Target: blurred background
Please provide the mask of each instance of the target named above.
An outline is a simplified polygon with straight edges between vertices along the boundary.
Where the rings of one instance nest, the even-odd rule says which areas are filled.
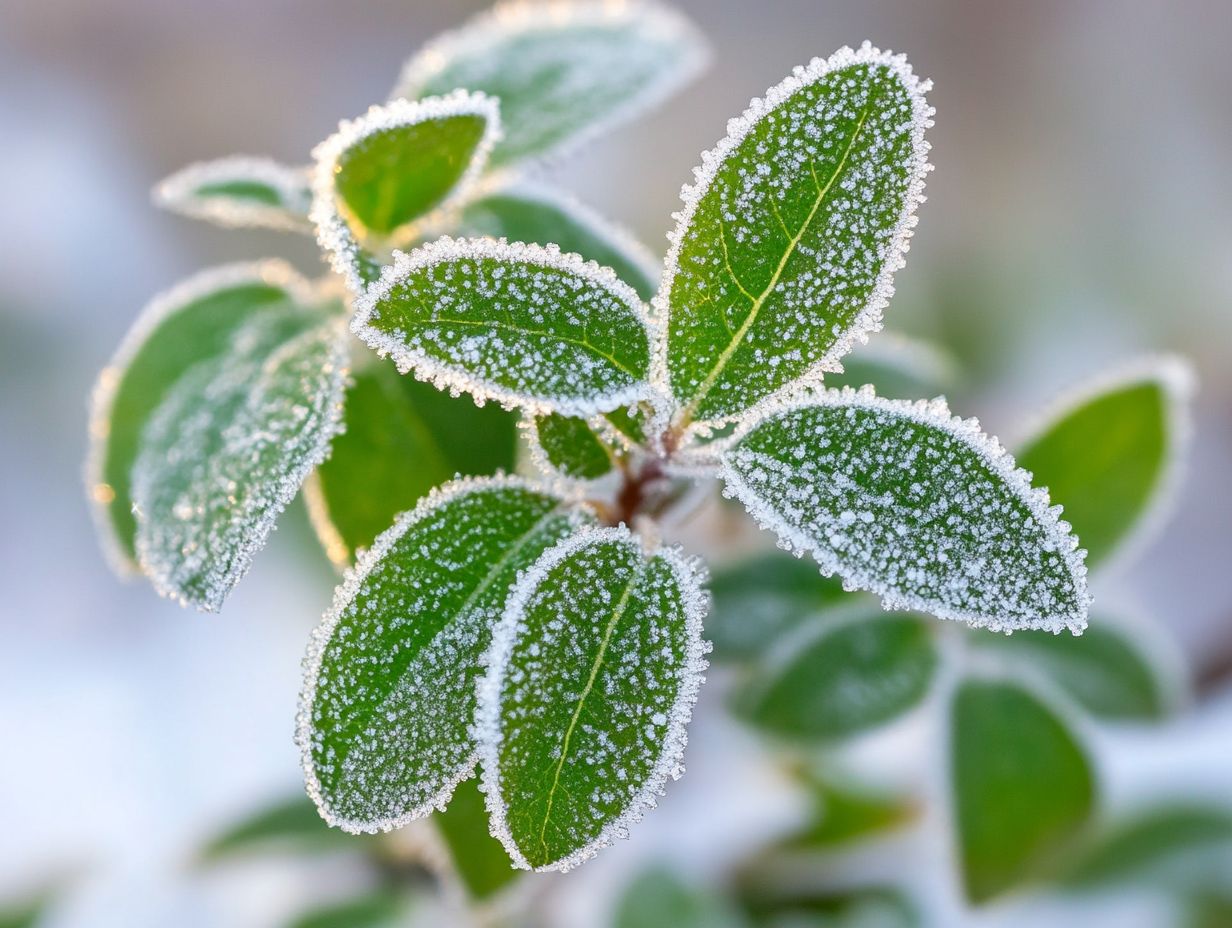
[[[336,582],[295,510],[220,616],[189,613],[109,573],[95,539],[79,478],[86,442],[86,398],[93,380],[148,297],[204,265],[281,254],[312,275],[324,269],[311,240],[250,231],[227,232],[154,210],[147,194],[154,182],[191,161],[247,152],[298,164],[338,123],[386,96],[404,59],[428,38],[483,7],[480,2],[261,0],[167,3],[150,0],[0,0],[0,199],[6,214],[0,258],[0,546],[0,900],[62,884],[47,924],[58,926],[268,926],[364,878],[349,858],[269,859],[205,872],[193,864],[198,845],[231,819],[300,788],[299,760],[291,739],[303,647]],[[677,0],[715,45],[710,71],[665,106],[543,171],[662,250],[682,182],[731,117],[796,64],[864,39],[908,54],[918,72],[934,80],[933,164],[919,228],[887,318],[888,327],[938,340],[961,359],[964,377],[951,406],[1010,439],[1056,394],[1120,360],[1164,348],[1191,358],[1201,381],[1186,483],[1163,530],[1115,580],[1116,594],[1172,631],[1200,682],[1200,700],[1188,717],[1144,751],[1130,732],[1109,748],[1109,793],[1133,793],[1136,776],[1178,791],[1232,789],[1232,493],[1227,492],[1232,453],[1232,106],[1232,6],[1221,0],[1147,3],[1104,0],[996,4],[968,1]],[[687,759],[691,771],[632,838],[576,874],[556,879],[543,917],[552,925],[604,925],[606,902],[631,873],[659,855],[703,878],[792,814],[793,803],[753,741],[703,696]],[[1139,911],[1108,924],[1158,924]]]

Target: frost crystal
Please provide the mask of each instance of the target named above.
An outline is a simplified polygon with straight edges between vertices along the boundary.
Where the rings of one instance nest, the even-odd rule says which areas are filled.
[[[953,419],[942,400],[913,403],[888,400],[847,388],[769,407],[740,432],[722,459],[726,493],[739,497],[757,521],[798,553],[812,552],[826,574],[838,573],[849,588],[870,590],[884,597],[886,608],[917,609],[999,630],[1041,628],[1079,632],[1085,627],[1088,604],[1084,553],[1044,491],[1030,487],[1030,478],[995,441],[982,434],[976,421]]]
[[[506,138],[498,147],[493,162],[500,165],[549,152],[557,155],[657,104],[700,71],[708,56],[705,44],[692,25],[674,11],[649,2],[598,0],[517,0],[501,4],[454,31],[439,36],[408,61],[391,96],[412,98],[445,93],[461,86],[500,98],[506,125]]]
[[[682,191],[684,208],[672,233],[663,284],[655,301],[656,315],[667,321],[667,340],[656,361],[660,377],[669,380],[682,423],[729,421],[768,394],[814,380],[880,324],[881,312],[892,294],[892,274],[902,266],[929,167],[924,132],[934,113],[923,98],[931,83],[917,79],[905,59],[866,45],[856,51],[846,48],[796,71],[729,123],[727,136],[704,157],[693,184]]]
[[[226,227],[257,227],[302,232],[311,232],[308,215],[311,199],[308,169],[283,165],[270,159],[246,156],[231,157],[190,165],[162,181],[154,190],[154,201],[162,207],[189,217],[210,221]]]
[[[455,240],[445,238],[406,254],[396,253],[395,261],[357,302],[351,330],[381,355],[390,355],[403,373],[410,371],[444,389],[529,410],[587,416],[632,404],[646,396],[650,346],[649,321],[638,295],[609,270],[554,248],[485,239]]]
[[[624,527],[584,530],[548,551],[517,582],[486,658],[488,670],[480,685],[477,728],[484,787],[494,835],[502,841],[518,867],[563,871],[579,864],[628,831],[663,790],[668,778],[680,776],[686,726],[706,667],[700,624],[708,605],[700,567],[669,549],[645,557],[641,543]]]
[[[461,479],[436,490],[377,539],[336,591],[333,606],[312,636],[305,661],[305,679],[297,730],[308,791],[329,823],[355,833],[397,828],[445,804],[457,783],[474,771],[475,746],[470,733],[480,661],[516,576],[547,548],[591,519],[586,511],[566,508],[564,499],[515,477]]]
[[[249,567],[254,552],[263,546],[275,520],[297,492],[309,472],[323,460],[339,424],[346,373],[345,331],[340,321],[320,322],[320,317],[292,307],[283,313],[262,315],[237,331],[229,354],[199,363],[175,385],[145,429],[133,474],[133,498],[137,519],[136,549],[141,566],[159,593],[213,612]]]

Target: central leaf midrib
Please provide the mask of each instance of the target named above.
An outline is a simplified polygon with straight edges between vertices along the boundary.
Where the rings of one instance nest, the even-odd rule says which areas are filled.
[[[554,772],[552,785],[549,790],[539,837],[541,850],[545,858],[548,854],[546,833],[564,764],[568,756],[569,745],[586,701],[593,688],[615,628],[625,612],[634,586],[640,578],[642,573],[640,566],[635,568],[633,575],[626,585],[607,625],[598,651],[592,665],[588,679],[575,707],[563,738],[558,760]]]
[[[472,610],[475,604],[488,590],[528,540],[545,527],[548,522],[559,514],[559,507],[554,507],[536,521],[527,531],[514,540],[504,554],[498,559],[457,609],[453,611],[452,616],[438,628],[436,632],[421,645],[396,674],[397,680],[386,695],[368,711],[357,715],[350,725],[345,726],[345,732],[365,729],[370,721],[380,712],[399,691],[399,684],[406,675],[406,671],[441,632]],[[346,743],[338,748],[339,759],[337,764],[339,768],[344,766],[353,746],[351,739],[346,739]]]
[[[862,131],[872,105],[870,101],[862,110],[850,139],[837,165],[824,186],[818,185],[818,193],[808,215],[794,237],[790,241],[770,281],[753,303],[745,319],[729,341],[715,365],[679,415],[680,422],[685,425],[690,421],[703,400],[708,394],[744,339],[759,314],[760,310],[779,282],[787,264],[845,166],[850,155]],[[743,292],[743,287],[733,274],[733,280]],[[810,161],[810,171],[816,176],[813,165]]]

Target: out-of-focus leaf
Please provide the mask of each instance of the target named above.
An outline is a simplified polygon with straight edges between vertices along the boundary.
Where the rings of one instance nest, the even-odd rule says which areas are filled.
[[[709,586],[713,602],[705,629],[714,646],[714,657],[719,660],[742,660],[758,657],[787,631],[803,621],[844,603],[855,601],[854,597],[844,592],[840,579],[822,576],[814,563],[777,550],[714,571]]]
[[[917,805],[911,798],[842,785],[817,777],[810,777],[807,785],[812,796],[813,808],[809,823],[778,845],[782,849],[792,851],[806,851],[827,850],[893,829],[910,821],[918,813]]]
[[[0,901],[0,928],[36,928],[42,924],[55,903],[56,893],[51,890],[43,890],[20,899]]]
[[[308,171],[302,167],[290,167],[267,159],[238,156],[191,165],[162,181],[155,189],[155,200],[162,206],[180,214],[213,222],[226,227],[254,227],[306,232],[312,231],[308,216],[311,199]]]
[[[484,799],[478,788],[478,780],[472,778],[458,784],[446,809],[433,815],[431,821],[435,822],[450,854],[454,869],[471,898],[482,901],[487,899],[517,879],[521,875],[513,866],[501,843],[490,834]]]
[[[929,623],[923,618],[875,612],[848,617],[836,622],[818,620],[816,629],[806,629],[780,640],[753,672],[737,700],[740,713],[757,727],[779,736],[803,739],[832,739],[853,736],[895,718],[918,703],[926,693],[937,661]]]
[[[392,96],[414,98],[465,88],[500,99],[505,134],[492,159],[498,166],[571,147],[659,102],[696,74],[705,58],[705,46],[690,23],[676,13],[657,4],[641,2],[614,3],[586,0],[544,6],[530,3],[503,4],[451,32],[439,36],[407,62]]]
[[[350,563],[358,549],[367,548],[398,514],[412,508],[428,491],[460,474],[478,476],[512,470],[517,460],[517,417],[493,404],[478,408],[469,397],[454,398],[428,384],[399,374],[389,363],[372,363],[355,372],[346,394],[343,414],[344,430],[334,438],[329,456],[306,487],[313,524],[329,556],[337,563]]]
[[[919,928],[923,923],[915,908],[902,893],[891,889],[871,888],[853,892],[778,893],[761,890],[745,894],[741,901],[758,928]]]
[[[1096,785],[1089,759],[1066,722],[1036,696],[1015,683],[967,680],[958,687],[951,710],[951,769],[953,797],[964,882],[968,898],[979,904],[1041,874],[1064,855],[1087,827],[1096,803]]]
[[[410,909],[410,903],[404,891],[391,887],[381,887],[349,899],[320,906],[302,913],[287,924],[287,928],[394,928],[404,924]]]
[[[198,854],[203,862],[211,863],[250,853],[285,850],[306,853],[322,851],[357,850],[362,844],[362,840],[329,827],[322,819],[312,802],[300,792],[292,797],[260,808],[226,828],[208,840]]]
[[[721,896],[688,885],[665,865],[641,872],[626,886],[617,903],[611,928],[741,928],[748,924],[734,906]]]
[[[936,344],[889,331],[878,333],[865,345],[858,346],[842,360],[843,373],[825,373],[824,384],[831,388],[850,386],[857,389],[867,384],[874,386],[877,395],[898,399],[916,399],[948,394],[957,379],[957,362]]]
[[[1048,487],[1052,501],[1064,507],[1064,515],[1088,552],[1088,567],[1103,562],[1153,512],[1174,468],[1185,426],[1192,374],[1180,359],[1166,358],[1141,363],[1102,379],[1053,416],[1017,456],[1021,466],[1033,473],[1035,484]]]

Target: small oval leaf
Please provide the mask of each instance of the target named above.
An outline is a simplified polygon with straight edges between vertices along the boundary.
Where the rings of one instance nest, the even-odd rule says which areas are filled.
[[[572,533],[589,516],[566,507],[560,498],[511,477],[461,480],[435,491],[378,538],[336,592],[333,606],[313,635],[305,662],[305,678],[297,730],[308,791],[329,823],[355,833],[388,830],[425,815],[446,803],[456,784],[474,770],[476,748],[471,733],[480,660],[516,576],[552,544]]]
[[[487,657],[488,671],[480,686],[477,725],[485,791],[493,829],[519,867],[561,871],[580,864],[627,831],[662,790],[669,776],[679,776],[687,722],[706,666],[700,625],[706,604],[697,569],[670,549],[646,557],[638,540],[623,527],[583,531],[545,553],[518,581]]]
[[[166,178],[155,188],[154,197],[157,204],[179,214],[234,228],[252,227],[303,232],[312,232],[308,216],[311,203],[309,172],[306,168],[284,165],[267,158],[234,156],[191,165]]]
[[[1051,498],[1065,507],[1066,516],[1088,551],[1088,568],[1104,561],[1114,553],[1137,528],[1152,521],[1168,494],[1188,432],[1188,407],[1194,377],[1187,364],[1176,357],[1141,361],[1104,377],[1082,390],[1057,411],[1017,455],[1020,465],[1032,473],[1037,484],[1048,487]]]
[[[649,321],[638,295],[606,269],[554,248],[481,239],[455,240],[445,238],[397,257],[394,265],[358,300],[351,330],[379,353],[391,356],[403,373],[410,371],[440,387],[540,413],[555,411],[570,415],[589,416],[634,403],[648,395]]]
[[[774,645],[763,664],[754,670],[737,702],[742,715],[757,727],[776,735],[800,739],[833,739],[854,736],[897,717],[923,700],[938,662],[929,625],[919,617],[860,612],[835,620],[820,619]]]
[[[171,389],[141,436],[139,454],[133,469],[132,494],[137,516],[136,549],[142,569],[162,595],[214,612],[250,566],[253,555],[262,547],[277,518],[295,496],[307,475],[322,461],[341,420],[341,401],[347,373],[345,330],[340,320],[322,320],[293,306],[279,316],[256,318],[237,331],[228,354],[196,365]]]
[[[951,754],[953,797],[966,893],[973,902],[983,902],[1040,873],[1064,853],[1088,823],[1094,809],[1096,790],[1091,764],[1065,721],[1035,696],[1015,683],[969,680],[962,683],[955,694],[951,714]]]
[[[582,0],[544,6],[524,3],[504,3],[455,30],[439,36],[406,63],[392,97],[416,98],[466,88],[500,98],[506,134],[494,153],[493,163],[502,166],[536,155],[558,154],[653,106],[692,78],[706,61],[706,47],[693,26],[679,14],[653,2],[612,3]]]
[[[115,568],[126,573],[136,571],[136,522],[132,509],[131,474],[142,433],[159,404],[189,368],[226,352],[238,328],[264,313],[283,313],[288,305],[308,306],[316,301],[308,283],[283,262],[269,261],[228,265],[201,272],[155,298],[147,305],[98,379],[92,397],[90,426],[91,440],[86,469],[87,487],[104,546]]]
[[[729,123],[728,134],[703,160],[694,184],[683,191],[684,208],[674,231],[656,309],[667,320],[666,371],[677,405],[677,424],[727,422],[773,392],[819,377],[880,323],[881,313],[893,292],[892,275],[902,266],[928,167],[924,132],[934,112],[923,98],[931,83],[917,79],[905,59],[866,45],[857,51],[846,48],[799,69]]]
[[[758,522],[796,550],[812,553],[825,573],[837,573],[849,587],[880,593],[887,608],[914,609],[999,630],[1034,628],[1081,630],[1085,625],[1089,599],[1081,550],[1043,491],[1030,488],[1029,477],[973,420],[955,420],[942,400],[910,404],[847,389],[812,395],[793,404],[774,406],[740,432],[721,460],[726,492],[740,498]]]
[[[578,417],[568,417],[554,413],[544,416],[528,417],[528,438],[534,462],[548,475],[558,475],[570,480],[595,480],[613,471],[617,452],[601,434],[598,427],[586,419]]]

